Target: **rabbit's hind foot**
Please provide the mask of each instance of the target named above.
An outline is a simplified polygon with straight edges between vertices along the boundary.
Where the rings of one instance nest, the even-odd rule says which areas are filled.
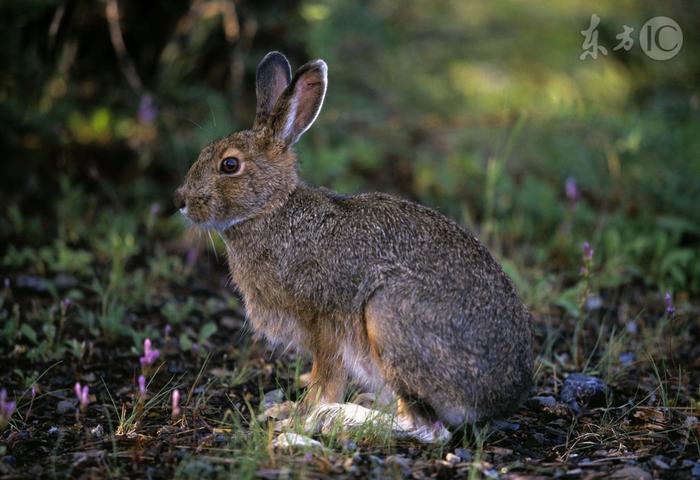
[[[354,404],[348,403],[321,403],[312,408],[307,415],[304,424],[304,430],[311,435],[315,434],[330,435],[338,431],[353,431],[368,437],[373,436],[379,436],[383,433],[388,433],[399,439],[409,439],[428,444],[443,443],[449,440],[451,435],[441,422],[432,423],[417,421],[413,417],[403,414],[393,415]]]

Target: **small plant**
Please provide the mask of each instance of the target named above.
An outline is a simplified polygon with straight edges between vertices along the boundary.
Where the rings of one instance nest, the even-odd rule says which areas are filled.
[[[574,331],[572,344],[573,354],[573,359],[577,369],[581,369],[583,358],[582,331],[584,326],[585,316],[585,310],[586,302],[590,294],[590,283],[593,260],[594,250],[588,241],[585,241],[582,246],[582,266],[580,272],[582,279],[582,288],[579,299],[578,308],[578,316]]]
[[[78,399],[80,411],[84,412],[87,408],[90,402],[89,397],[89,386],[87,385],[81,386],[80,382],[76,382],[74,387],[77,399]]]
[[[147,372],[151,367],[154,362],[158,359],[160,355],[160,351],[156,349],[152,348],[152,343],[149,337],[144,340],[144,355],[140,357],[140,363],[142,368],[144,372]]]
[[[138,378],[139,398],[139,402],[143,402],[143,401],[146,397],[147,394],[146,379],[144,375],[140,375]]]
[[[188,297],[184,303],[180,303],[173,301],[169,301],[162,307],[161,312],[165,317],[170,325],[178,325],[191,316],[197,309],[197,303],[193,297]]]
[[[171,418],[175,419],[179,418],[181,414],[180,403],[180,393],[178,389],[173,389],[171,396]]]
[[[676,310],[674,305],[673,302],[673,298],[670,292],[666,292],[664,296],[665,309],[665,313],[669,316],[673,316]]]
[[[565,184],[565,190],[566,196],[571,206],[575,207],[580,197],[579,189],[575,179],[572,177],[567,177]]]
[[[13,401],[7,401],[7,392],[5,388],[0,390],[0,432],[6,427],[10,420],[16,408],[16,403]]]

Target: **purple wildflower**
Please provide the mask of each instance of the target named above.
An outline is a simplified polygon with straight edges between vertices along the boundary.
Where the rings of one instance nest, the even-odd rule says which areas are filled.
[[[169,337],[171,333],[172,329],[171,325],[170,324],[166,324],[164,328],[164,335],[167,337]]]
[[[566,179],[565,188],[566,196],[571,203],[574,204],[579,200],[580,194],[577,183],[573,177],[569,177]]]
[[[155,202],[151,204],[149,211],[151,216],[157,216],[160,211],[161,207],[160,203],[159,202]]]
[[[89,397],[89,386],[87,385],[83,386],[77,381],[74,387],[77,398],[79,402],[80,410],[83,411],[86,409],[90,402]]]
[[[140,362],[143,369],[153,364],[154,361],[158,358],[160,354],[159,350],[152,348],[152,344],[150,339],[146,338],[144,341],[144,355],[140,358]]]
[[[12,401],[7,401],[7,392],[5,388],[0,390],[0,427],[8,422],[14,412],[16,405],[16,403]]]
[[[176,418],[180,416],[181,412],[179,404],[180,400],[180,393],[178,389],[174,389],[176,390],[173,390],[171,398],[172,402],[172,418]]]
[[[140,397],[143,398],[145,397],[147,392],[146,389],[146,380],[144,375],[140,375],[138,378],[138,384]]]
[[[664,298],[665,306],[665,310],[668,315],[673,315],[675,312],[675,308],[673,304],[673,298],[670,292],[666,291]]]
[[[594,250],[589,243],[589,242],[585,241],[582,246],[583,254],[584,261],[588,261],[588,262],[592,261],[593,258]]]
[[[140,123],[150,124],[154,122],[158,114],[158,110],[153,99],[152,95],[148,94],[144,94],[141,98],[139,104],[138,115],[138,119]]]
[[[195,247],[191,247],[193,248],[188,249],[186,256],[186,263],[188,266],[192,266],[196,264],[199,254],[199,250]]]

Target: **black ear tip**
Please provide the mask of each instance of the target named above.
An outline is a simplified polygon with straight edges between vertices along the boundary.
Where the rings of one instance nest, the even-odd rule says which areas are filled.
[[[281,52],[277,51],[268,52],[258,65],[256,73],[258,77],[264,69],[265,70],[271,67],[275,67],[280,69],[285,72],[288,80],[291,79],[291,67],[287,59]]]

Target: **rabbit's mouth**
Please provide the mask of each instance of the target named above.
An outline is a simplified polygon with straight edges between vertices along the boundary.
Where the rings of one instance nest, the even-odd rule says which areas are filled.
[[[203,229],[213,229],[222,232],[234,226],[249,220],[253,216],[247,215],[248,216],[235,217],[228,219],[214,219],[210,218],[205,220],[197,220],[190,215],[187,206],[186,206],[179,209],[180,213],[190,222],[196,226]]]

